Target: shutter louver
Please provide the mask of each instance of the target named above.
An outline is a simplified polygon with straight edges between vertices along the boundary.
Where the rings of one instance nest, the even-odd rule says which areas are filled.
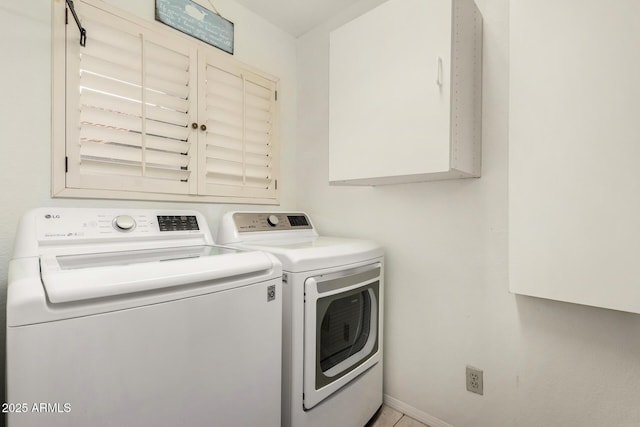
[[[190,99],[193,84],[190,53],[166,46],[152,35],[142,32],[128,31],[126,20],[119,26],[112,18],[107,19],[91,16],[83,16],[87,28],[91,28],[91,43],[78,51],[79,79],[77,146],[69,174],[77,176],[79,182],[104,189],[129,189],[133,181],[140,191],[190,193],[190,181],[195,180],[190,165],[195,152],[189,115],[191,108],[197,105]]]
[[[275,191],[274,178],[273,122],[275,101],[274,96],[275,90],[274,83],[244,70],[230,68],[225,69],[206,63],[206,97],[204,109],[207,132],[203,148],[206,157],[200,175],[202,182],[199,190],[208,194],[223,193],[255,197],[264,197]]]

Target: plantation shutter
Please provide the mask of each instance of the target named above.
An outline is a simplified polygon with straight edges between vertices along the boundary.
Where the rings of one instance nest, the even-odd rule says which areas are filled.
[[[76,2],[79,15],[89,35],[86,47],[79,46],[75,37],[67,37],[67,69],[80,71],[67,74],[67,82],[67,183],[67,187],[183,194],[196,194],[197,132],[190,126],[197,107],[197,50],[192,46],[167,38],[104,11]],[[68,26],[67,32],[78,30],[72,26]]]
[[[199,193],[207,195],[213,194],[233,197],[276,198],[278,167],[276,137],[277,127],[275,122],[276,112],[276,83],[235,64],[220,62],[206,57],[200,61],[200,71],[206,78],[200,78],[200,99],[199,114],[206,127],[205,135],[199,139]]]
[[[130,15],[99,0],[76,0],[75,9],[87,33],[86,47],[80,46],[78,33],[64,2],[54,2],[52,6],[53,71],[52,100],[52,196],[57,197],[81,197],[94,198],[271,204],[278,204],[278,179],[279,169],[277,79],[241,63],[226,53],[164,25]]]

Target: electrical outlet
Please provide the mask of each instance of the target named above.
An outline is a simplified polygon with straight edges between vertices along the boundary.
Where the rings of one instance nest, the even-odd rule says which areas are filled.
[[[483,395],[483,370],[469,366],[466,366],[466,389],[471,392],[481,395]]]

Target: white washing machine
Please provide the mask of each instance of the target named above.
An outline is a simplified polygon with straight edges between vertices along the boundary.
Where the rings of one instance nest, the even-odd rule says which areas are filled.
[[[33,210],[23,217],[16,236],[15,251],[10,263],[7,302],[7,410],[9,427],[190,426],[281,426],[281,264],[272,255],[257,251],[240,251],[215,246],[206,222],[201,213],[184,211],[67,209],[50,208]]]
[[[304,213],[230,212],[224,216],[219,226],[217,242],[241,248],[267,251],[275,255],[283,264],[283,404],[282,421],[284,427],[363,427],[383,403],[382,375],[384,267],[382,247],[370,241],[319,236],[308,216]]]

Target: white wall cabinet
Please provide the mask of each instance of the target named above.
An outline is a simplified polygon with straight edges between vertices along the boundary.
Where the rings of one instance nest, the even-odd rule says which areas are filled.
[[[640,4],[637,0],[510,0],[510,122],[509,175],[510,238],[509,249],[510,290],[515,293],[632,312],[640,313],[640,149],[640,27],[638,23]]]
[[[480,176],[481,108],[481,54],[482,18],[473,0],[390,0],[330,33],[329,181],[333,184],[360,185],[375,185]]]

